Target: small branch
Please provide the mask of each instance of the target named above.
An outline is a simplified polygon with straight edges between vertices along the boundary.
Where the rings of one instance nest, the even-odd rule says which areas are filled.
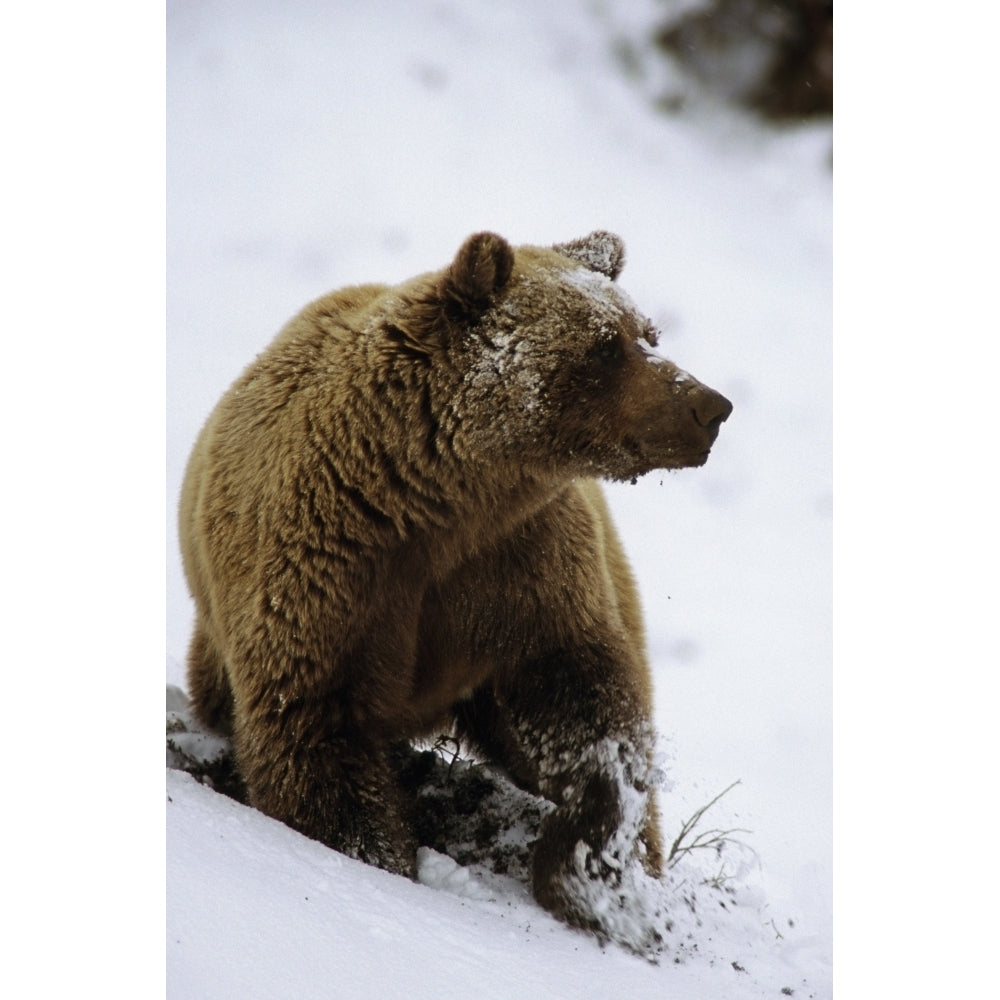
[[[688,843],[684,842],[692,833],[706,812],[741,781],[737,780],[721,792],[705,805],[699,809],[683,824],[680,832],[672,844],[666,861],[667,867],[673,867],[682,856],[695,850],[715,847],[731,839],[731,835],[738,833],[748,834],[752,831],[741,829],[720,830],[716,829],[701,832]]]

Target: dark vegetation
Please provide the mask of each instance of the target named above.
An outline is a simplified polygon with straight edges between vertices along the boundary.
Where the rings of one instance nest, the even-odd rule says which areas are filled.
[[[668,15],[654,35],[655,45],[710,92],[776,122],[833,115],[833,0],[709,0],[708,4],[680,14]]]

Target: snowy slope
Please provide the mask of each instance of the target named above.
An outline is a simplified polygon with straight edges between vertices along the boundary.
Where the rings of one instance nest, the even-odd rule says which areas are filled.
[[[495,996],[780,996],[829,996],[831,963],[830,586],[830,137],[824,126],[769,132],[706,106],[680,120],[657,115],[643,98],[651,82],[625,78],[612,55],[612,30],[638,32],[650,5],[629,5],[627,22],[590,4],[399,2],[359,4],[207,2],[168,5],[168,215],[167,682],[181,685],[191,610],[180,568],[173,520],[184,462],[199,426],[222,391],[292,313],[324,290],[354,281],[400,279],[447,262],[468,232],[491,227],[515,242],[551,243],[605,227],[623,235],[630,255],[620,284],[665,330],[660,349],[733,400],[735,407],[707,466],[608,491],[643,593],[671,791],[662,800],[666,836],[731,782],[742,781],[714,807],[712,825],[746,828],[760,867],[742,874],[772,935],[743,950],[723,930],[710,949],[716,959],[654,966],[557,925],[513,887],[496,901],[476,898],[475,880],[451,873],[462,894],[404,882],[341,857],[175,773],[168,773],[168,996],[432,996],[447,991]]]

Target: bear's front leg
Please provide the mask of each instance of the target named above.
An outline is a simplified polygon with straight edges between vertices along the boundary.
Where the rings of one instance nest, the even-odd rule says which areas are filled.
[[[640,674],[628,658],[632,654],[624,645],[607,638],[599,643],[558,651],[520,665],[506,684],[502,679],[489,695],[481,691],[470,708],[464,729],[507,766],[515,780],[545,796],[557,806],[543,823],[533,854],[533,892],[538,902],[560,919],[645,954],[659,949],[666,921],[657,879],[661,871],[661,852],[654,793],[656,776],[652,761],[654,735],[645,696],[632,679]]]
[[[533,891],[538,902],[566,922],[617,940],[639,950],[646,950],[659,939],[655,928],[641,926],[644,901],[633,897],[637,883],[646,873],[659,874],[658,840],[655,829],[647,740],[635,736],[604,737],[581,751],[575,751],[572,763],[564,754],[551,778],[543,782],[543,788],[558,806],[543,822],[533,855]]]
[[[414,879],[417,843],[411,829],[407,800],[396,775],[389,742],[368,728],[347,723],[332,701],[320,703],[287,702],[281,705],[258,705],[237,714],[234,747],[238,765],[248,789],[249,804],[310,837],[353,858]]]

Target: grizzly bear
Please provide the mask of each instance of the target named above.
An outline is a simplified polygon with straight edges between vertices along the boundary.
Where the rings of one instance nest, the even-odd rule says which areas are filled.
[[[568,923],[614,937],[601,893],[619,884],[623,866],[636,865],[656,877],[662,862],[652,778],[651,684],[636,586],[595,478],[630,481],[653,470],[702,466],[732,404],[655,352],[657,331],[615,284],[625,258],[619,236],[597,232],[555,247],[517,246],[490,232],[470,236],[449,266],[394,287],[372,284],[338,290],[308,305],[244,371],[210,415],[190,456],[180,503],[180,544],[197,614],[187,664],[192,705],[202,722],[230,736],[251,805],[347,855],[413,878],[417,845],[397,764],[400,746],[448,728],[521,786],[553,802],[534,848],[532,878],[537,901]]]

